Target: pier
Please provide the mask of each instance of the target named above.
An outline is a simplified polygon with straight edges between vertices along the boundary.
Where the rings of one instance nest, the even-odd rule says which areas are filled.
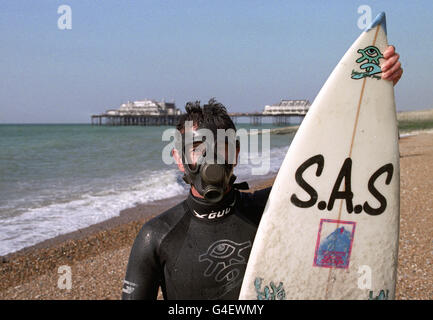
[[[143,100],[141,101],[127,102],[118,109],[113,110],[108,110],[104,113],[91,116],[91,124],[101,126],[101,125],[114,126],[159,126],[164,125],[173,126],[177,124],[182,112],[175,107],[174,103],[159,102],[152,100]],[[289,125],[291,119],[297,117],[303,117],[307,114],[310,104],[308,100],[282,100],[278,103],[273,105],[266,105],[263,112],[233,112],[228,114],[236,124],[239,118],[248,118],[251,125],[261,125],[264,119],[272,119],[273,125]]]
[[[100,114],[100,115],[91,115],[91,124],[101,126],[101,125],[112,126],[163,126],[161,125],[175,126],[178,122],[180,115],[118,115]],[[261,125],[264,118],[271,118],[274,125],[286,125],[290,123],[290,119],[295,117],[304,116],[300,114],[276,114],[272,115],[260,113],[229,113],[229,115],[236,124],[239,118],[249,118],[249,123],[255,125]]]
[[[275,125],[286,125],[290,124],[290,120],[293,118],[305,117],[305,114],[294,113],[290,114],[286,113],[278,114],[266,114],[258,112],[254,112],[252,113],[229,113],[229,116],[232,118],[233,122],[237,123],[239,118],[249,118],[249,123],[253,125],[261,125],[264,119],[272,119],[272,123]]]
[[[179,115],[133,115],[135,114],[127,115],[119,115],[102,114],[98,115],[91,115],[91,124],[93,125],[122,126],[147,126],[176,125],[178,121]]]
[[[163,101],[159,102],[155,100],[145,99],[143,100],[131,101],[121,104],[120,108],[108,110],[104,113],[97,115],[91,115],[91,125],[125,126],[149,126],[172,125],[176,125],[181,112],[175,105],[174,101],[172,102],[167,102]]]

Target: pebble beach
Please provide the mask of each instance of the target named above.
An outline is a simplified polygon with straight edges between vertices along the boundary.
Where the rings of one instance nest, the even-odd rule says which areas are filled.
[[[12,300],[19,299],[48,299],[113,300],[120,299],[123,281],[131,247],[136,235],[143,224],[154,216],[182,201],[184,197],[174,197],[123,210],[120,216],[75,232],[57,237],[0,258],[0,299]],[[401,194],[399,260],[396,299],[433,299],[433,221],[431,217],[433,210],[433,130],[402,136],[400,140]],[[69,266],[72,274],[72,289],[58,289],[59,268],[63,266]],[[273,184],[274,177],[266,180],[254,182],[250,191],[267,187]]]

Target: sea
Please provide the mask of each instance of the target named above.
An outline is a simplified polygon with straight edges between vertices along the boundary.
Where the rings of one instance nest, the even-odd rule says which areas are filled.
[[[182,175],[174,162],[170,164],[163,161],[162,155],[170,141],[162,141],[164,131],[173,127],[165,126],[93,126],[89,124],[1,124],[0,129],[0,257],[54,237],[81,229],[119,215],[121,210],[143,204],[188,193],[189,187],[182,181]],[[252,125],[248,123],[241,123],[236,126],[248,133],[248,143],[241,144],[241,157],[244,161],[235,168],[236,182],[260,180],[276,174],[295,134],[277,135],[260,134],[262,130],[276,128],[273,124]],[[269,138],[270,149],[263,148],[268,144],[263,141]]]

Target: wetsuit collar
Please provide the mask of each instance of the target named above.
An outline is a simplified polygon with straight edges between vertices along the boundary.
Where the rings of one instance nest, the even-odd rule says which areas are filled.
[[[194,197],[190,191],[189,195],[186,201],[189,208],[193,216],[198,219],[204,221],[216,221],[228,216],[234,211],[233,208],[236,202],[236,195],[237,191],[232,188],[223,198],[222,200],[214,204],[207,202],[200,198]]]

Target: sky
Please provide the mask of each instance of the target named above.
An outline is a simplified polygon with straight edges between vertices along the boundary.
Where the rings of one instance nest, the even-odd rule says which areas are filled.
[[[389,43],[395,45],[404,69],[404,75],[395,88],[397,111],[433,109],[433,1],[348,1],[242,0],[196,1],[64,0],[60,1],[50,0],[27,1],[21,0],[0,0],[0,123],[90,123],[90,116],[118,107],[124,102],[145,99],[175,101],[177,107],[183,110],[186,102],[198,100],[205,102],[213,97],[224,104],[230,112],[245,112],[262,111],[265,105],[278,102],[282,99],[308,99],[312,101],[342,56],[362,31],[357,24],[365,12],[358,13],[359,6],[369,6],[374,17],[382,11],[386,12]],[[65,12],[58,10],[63,4],[71,8],[71,29],[60,29],[58,23]]]

